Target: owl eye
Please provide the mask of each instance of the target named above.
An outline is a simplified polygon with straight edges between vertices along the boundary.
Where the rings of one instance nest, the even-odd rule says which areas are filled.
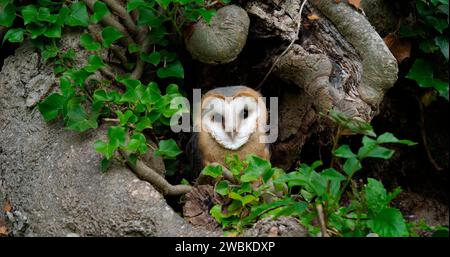
[[[249,112],[247,108],[244,108],[241,112],[241,117],[243,117],[243,119],[247,119],[249,115]]]
[[[218,113],[215,114],[211,116],[211,121],[214,122],[220,123],[224,123],[224,119],[222,115]]]

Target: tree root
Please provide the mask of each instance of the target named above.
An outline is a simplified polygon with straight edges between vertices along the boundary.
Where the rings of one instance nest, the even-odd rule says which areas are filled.
[[[172,185],[162,176],[157,172],[148,166],[142,161],[138,159],[134,165],[129,159],[129,155],[121,150],[121,155],[125,158],[128,165],[139,178],[148,182],[152,184],[156,188],[164,195],[178,195],[185,194],[191,191],[192,187],[188,185]]]
[[[112,0],[104,0],[104,1],[108,6],[111,9],[115,12],[116,12],[118,16],[122,19],[123,19],[125,26],[134,36],[138,35],[139,33],[138,29],[134,21],[127,11],[126,10],[118,1]]]

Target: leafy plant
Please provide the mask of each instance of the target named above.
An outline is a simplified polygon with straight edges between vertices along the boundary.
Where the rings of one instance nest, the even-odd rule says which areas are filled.
[[[211,215],[226,229],[239,232],[263,217],[293,216],[298,218],[301,224],[308,228],[310,234],[314,235],[327,233],[339,236],[364,236],[370,233],[375,233],[381,236],[409,236],[406,223],[400,211],[390,205],[391,201],[402,191],[398,188],[389,194],[381,182],[372,178],[368,178],[367,183],[359,187],[353,179],[355,173],[362,169],[362,161],[367,158],[390,159],[395,151],[385,147],[385,144],[392,144],[415,145],[410,140],[400,140],[390,133],[386,133],[377,136],[367,123],[346,117],[341,113],[331,110],[330,117],[341,126],[339,131],[351,130],[355,133],[363,133],[362,145],[356,152],[352,151],[348,145],[342,145],[333,150],[334,157],[344,161],[342,168],[337,169],[333,166],[318,170],[322,165],[322,161],[316,161],[312,165],[302,164],[294,171],[287,173],[280,169],[272,167],[269,162],[255,156],[249,156],[244,160],[240,160],[235,156],[226,158],[226,167],[216,166],[209,166],[202,170],[203,174],[215,178],[215,192],[222,196],[223,205],[217,204],[210,211]],[[234,178],[235,182],[228,181],[223,175],[223,168],[229,169]],[[325,217],[323,221],[317,222],[321,216]]]
[[[414,38],[418,39],[420,45],[419,47],[422,53],[413,65],[406,77],[415,80],[420,87],[434,88],[440,95],[448,100],[449,90],[448,80],[445,81],[437,78],[435,72],[438,68],[432,57],[434,55],[439,55],[443,57],[448,64],[449,56],[448,28],[449,22],[449,4],[448,0],[416,0],[415,5],[417,13],[417,23],[413,26],[402,26],[400,30],[401,36],[407,38]]]

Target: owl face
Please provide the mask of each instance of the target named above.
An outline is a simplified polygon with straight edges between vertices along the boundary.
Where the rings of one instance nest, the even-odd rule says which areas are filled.
[[[248,142],[249,138],[258,130],[266,119],[266,108],[264,102],[259,99],[259,93],[247,87],[237,87],[233,94],[228,93],[235,87],[228,88],[224,91],[217,89],[207,94],[202,103],[202,125],[203,131],[207,133],[219,144],[225,148],[231,150],[236,150]]]

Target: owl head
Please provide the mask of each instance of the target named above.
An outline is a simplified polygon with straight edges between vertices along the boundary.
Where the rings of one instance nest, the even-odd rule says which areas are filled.
[[[262,99],[260,93],[248,87],[242,86],[225,87],[217,88],[206,93],[202,99],[201,106],[201,133],[206,133],[223,148],[230,150],[236,150],[246,144],[252,136],[256,133],[260,135],[264,133],[264,128],[267,118],[267,111],[265,103]]]

